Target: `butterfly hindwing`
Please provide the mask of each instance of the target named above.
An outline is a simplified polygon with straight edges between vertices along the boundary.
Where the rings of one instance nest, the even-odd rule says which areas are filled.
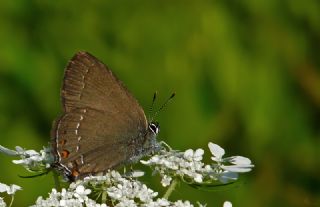
[[[147,130],[147,121],[144,112],[136,100],[124,86],[112,73],[106,66],[93,56],[85,52],[78,52],[70,61],[66,68],[61,94],[64,111],[63,115],[55,121],[52,131],[52,144],[57,163],[63,168],[66,174],[70,174],[75,170],[78,177],[90,173],[94,174],[115,167],[125,162],[132,151],[129,143],[141,142]]]

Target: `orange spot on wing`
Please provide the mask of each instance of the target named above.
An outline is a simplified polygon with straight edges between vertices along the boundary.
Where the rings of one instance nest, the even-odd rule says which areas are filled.
[[[67,158],[69,156],[70,152],[67,150],[62,150],[64,151],[60,152],[60,156],[63,158]]]
[[[58,144],[63,146],[64,145],[65,145],[67,141],[64,139],[60,139],[62,140],[59,140]]]
[[[72,172],[72,176],[75,178],[79,176],[79,172],[75,169],[73,169]]]

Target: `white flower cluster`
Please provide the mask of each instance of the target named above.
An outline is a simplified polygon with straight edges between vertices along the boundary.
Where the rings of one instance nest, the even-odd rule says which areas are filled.
[[[46,169],[50,168],[50,165],[53,161],[53,156],[52,156],[50,148],[43,148],[43,150],[40,150],[40,153],[34,150],[26,150],[20,147],[21,146],[16,146],[15,150],[12,150],[4,147],[0,145],[0,152],[7,155],[14,156],[20,156],[21,159],[11,161],[15,164],[21,165],[27,169],[27,170],[35,172],[44,172],[47,170]]]
[[[223,183],[228,183],[226,182],[237,180],[238,176],[238,173],[243,173],[251,171],[254,166],[251,162],[252,161],[248,158],[241,156],[234,156],[223,158],[224,154],[225,154],[225,150],[218,145],[210,142],[208,146],[212,154],[212,155],[211,159],[215,162],[211,166],[213,170],[216,174],[219,180]]]
[[[209,143],[209,148],[212,154],[212,159],[214,163],[205,165],[202,161],[204,152],[203,148],[195,150],[190,149],[183,152],[162,149],[158,154],[152,156],[148,161],[141,161],[142,164],[147,165],[153,168],[155,173],[159,173],[162,178],[161,182],[163,186],[169,186],[174,178],[179,178],[184,181],[191,184],[210,184],[218,181],[225,183],[238,179],[238,173],[245,172],[249,172],[253,166],[248,158],[237,156],[222,158],[225,152],[221,147],[213,143]]]
[[[109,199],[111,200],[115,207],[135,207],[140,206],[147,207],[159,207],[163,206],[174,207],[183,207],[181,206],[189,207],[194,206],[188,201],[184,202],[180,200],[175,202],[171,202],[166,199],[162,198],[156,198],[159,192],[155,192],[144,184],[137,180],[131,178],[127,178],[123,177],[116,171],[110,171],[104,176],[91,176],[84,179],[84,181],[78,181],[75,185],[78,183],[87,183],[85,184],[93,187],[101,185],[101,183],[104,183],[103,187],[107,193]]]
[[[34,207],[54,207],[58,206],[71,207],[80,207],[84,206],[91,207],[105,207],[108,205],[104,204],[98,204],[87,196],[91,193],[91,189],[86,189],[83,185],[79,185],[77,186],[70,186],[67,190],[63,188],[61,192],[57,192],[57,190],[56,189],[52,189],[52,191],[47,199],[44,199],[41,197],[38,198],[35,205],[31,206]]]
[[[11,195],[15,194],[15,192],[22,189],[20,186],[13,184],[9,186],[5,184],[1,183],[0,184],[0,193],[6,192],[7,194]]]
[[[7,194],[12,196],[13,197],[16,192],[17,191],[23,189],[20,186],[13,184],[9,186],[5,184],[1,183],[0,184],[0,193],[7,193]],[[0,207],[5,207],[6,205],[6,204],[3,199],[4,198],[0,197]]]
[[[140,182],[131,178],[122,177],[117,171],[110,171],[103,176],[90,176],[83,179],[85,180],[79,180],[74,183],[70,184],[69,189],[63,189],[62,192],[57,192],[54,188],[47,199],[40,197],[37,199],[36,204],[32,207],[66,206],[65,207],[73,206],[106,207],[108,202],[115,207],[160,207],[164,206],[169,207],[194,207],[189,201],[181,201],[171,202],[163,198],[156,198],[158,194]],[[91,195],[100,195],[106,192],[106,196],[104,204],[100,204],[88,197]],[[96,197],[95,200],[99,200]]]
[[[191,207],[195,206],[188,201],[183,201],[179,200],[174,202],[168,200],[169,196],[177,183],[179,179],[189,184],[196,186],[214,186],[217,182],[226,183],[236,180],[239,173],[249,172],[254,166],[248,158],[240,156],[235,156],[223,158],[225,151],[219,146],[210,142],[208,145],[212,155],[211,159],[214,163],[206,164],[202,162],[204,153],[203,149],[194,150],[190,149],[183,152],[172,150],[168,145],[168,149],[163,149],[146,161],[140,161],[144,164],[153,168],[155,173],[159,173],[162,178],[161,182],[163,186],[167,186],[171,185],[163,197],[158,197],[158,193],[149,188],[135,178],[143,176],[144,172],[140,171],[132,172],[122,176],[117,171],[110,171],[103,176],[89,176],[83,179],[70,184],[69,189],[62,189],[60,193],[54,188],[47,198],[39,197],[34,207],[64,206],[69,207],[85,206],[90,207],[105,207],[109,206],[118,207]],[[31,171],[42,172],[47,172],[53,159],[50,148],[45,148],[39,152],[32,150],[25,150],[20,147],[16,147],[16,150],[10,150],[0,145],[0,152],[12,156],[20,156],[20,160],[13,160],[13,163],[22,165],[27,169]],[[22,189],[16,185],[8,186],[0,183],[0,193],[5,192],[13,197],[15,192]],[[0,207],[7,206],[0,196]],[[233,205],[229,202],[225,202],[223,207],[229,207]],[[199,202],[197,206],[203,206]]]
[[[52,163],[53,158],[51,154],[50,155],[50,150],[49,148],[45,148],[42,150],[40,150],[40,153],[35,151],[36,150],[26,150],[18,146],[16,148],[17,155],[22,159],[18,160],[13,160],[13,164],[18,164],[23,166],[27,169],[31,171],[43,171],[48,168],[50,168],[50,163]]]
[[[111,175],[113,182],[113,186],[107,189],[108,195],[114,203],[118,203],[114,206],[119,207],[135,207],[139,206],[148,207],[159,207],[163,206],[174,207],[192,207],[193,205],[188,201],[184,201],[184,202],[180,200],[175,202],[171,202],[166,199],[162,198],[156,198],[159,192],[155,192],[149,188],[144,184],[136,180],[129,179],[123,178],[117,171],[113,171],[108,175]]]

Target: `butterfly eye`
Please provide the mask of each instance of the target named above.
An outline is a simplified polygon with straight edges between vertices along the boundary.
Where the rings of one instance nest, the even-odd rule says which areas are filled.
[[[149,128],[154,134],[158,134],[159,132],[159,125],[156,123],[151,123],[149,124]]]

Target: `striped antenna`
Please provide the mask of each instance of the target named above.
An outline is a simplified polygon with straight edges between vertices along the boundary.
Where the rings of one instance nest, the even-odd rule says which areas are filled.
[[[176,93],[175,92],[171,94],[171,95],[162,105],[154,114],[151,119],[152,122],[156,116],[157,116],[160,111],[164,109],[169,102],[175,97]]]

